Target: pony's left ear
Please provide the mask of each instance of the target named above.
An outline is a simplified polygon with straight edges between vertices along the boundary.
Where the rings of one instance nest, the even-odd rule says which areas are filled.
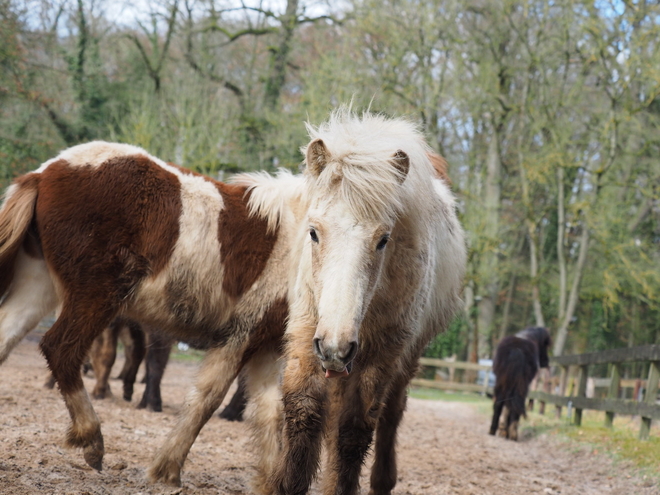
[[[398,179],[400,184],[404,182],[407,175],[409,171],[410,166],[410,162],[409,157],[404,151],[398,150],[394,155],[392,159],[392,163],[395,168],[399,171]]]
[[[318,138],[308,144],[306,155],[306,162],[308,170],[315,176],[319,176],[325,167],[328,161],[328,151],[322,139]]]

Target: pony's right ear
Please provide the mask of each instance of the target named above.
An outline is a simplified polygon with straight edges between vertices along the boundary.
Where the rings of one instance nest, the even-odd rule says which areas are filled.
[[[325,167],[328,161],[328,151],[322,139],[318,138],[308,144],[306,155],[306,162],[308,170],[315,176],[319,176]]]

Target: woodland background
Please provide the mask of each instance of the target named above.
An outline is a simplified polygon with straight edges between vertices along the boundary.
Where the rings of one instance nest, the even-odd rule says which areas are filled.
[[[192,0],[141,0],[126,4],[110,0],[0,0],[0,186],[69,146],[92,139],[117,140],[139,145],[161,158],[216,177],[239,171],[283,167],[298,170],[302,157],[298,148],[308,142],[303,121],[319,124],[333,107],[352,100],[354,109],[407,117],[421,125],[431,146],[446,157],[470,246],[464,313],[426,350],[430,356],[488,357],[500,337],[534,324],[551,328],[555,354],[578,352],[660,342],[660,5],[648,0],[575,1],[439,0],[252,1]]]

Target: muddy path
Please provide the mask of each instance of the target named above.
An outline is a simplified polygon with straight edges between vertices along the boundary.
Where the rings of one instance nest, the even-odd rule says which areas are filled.
[[[163,379],[163,413],[158,414],[135,409],[145,385],[137,384],[133,404],[126,403],[120,398],[121,382],[111,381],[116,397],[93,403],[102,422],[106,450],[103,472],[98,473],[87,467],[80,451],[63,448],[63,435],[70,419],[58,391],[42,388],[47,375],[44,358],[38,352],[37,338],[33,335],[20,344],[0,370],[0,494],[24,495],[43,494],[133,495],[164,494],[249,494],[249,483],[255,458],[246,426],[241,423],[232,423],[213,417],[202,431],[190,453],[183,476],[183,485],[180,489],[146,483],[145,470],[176,418],[176,412],[193,380],[198,364],[188,362],[171,362]],[[467,404],[411,399],[400,432],[399,449],[399,481],[393,494],[574,494],[578,495],[627,494],[659,494],[660,487],[635,476],[625,464],[612,462],[607,456],[591,454],[590,450],[541,435],[515,443],[487,435],[488,418]],[[85,386],[91,391],[93,379],[85,378]],[[368,486],[367,476],[363,475],[363,487]],[[115,364],[115,375],[120,364]]]

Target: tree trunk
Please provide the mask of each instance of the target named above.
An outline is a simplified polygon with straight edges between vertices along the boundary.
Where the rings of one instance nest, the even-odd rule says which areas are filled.
[[[567,284],[566,267],[564,252],[565,219],[564,200],[564,170],[560,165],[557,169],[558,193],[558,207],[557,247],[556,245],[559,271],[559,305],[557,321],[561,322],[565,316],[566,306],[566,288]]]
[[[277,46],[271,48],[270,63],[270,68],[265,87],[265,100],[266,108],[272,111],[277,109],[281,92],[286,82],[286,71],[293,35],[298,24],[297,13],[299,0],[288,0],[285,14],[280,18],[281,24],[281,28],[279,32],[279,38]]]
[[[500,327],[500,331],[498,341],[502,340],[506,336],[509,323],[510,306],[515,293],[517,279],[515,273],[510,276],[511,277],[502,316],[502,321]]]
[[[577,262],[575,267],[573,281],[569,297],[565,315],[557,332],[553,353],[556,356],[562,355],[567,337],[568,328],[575,311],[579,297],[579,288],[582,275],[586,261],[589,241],[589,232],[585,221],[581,237],[580,249]]]
[[[478,352],[479,356],[490,355],[488,343],[493,332],[499,282],[498,277],[498,247],[499,213],[501,189],[500,181],[501,169],[501,162],[499,153],[498,132],[494,129],[488,147],[486,164],[487,168],[487,174],[485,188],[484,214],[485,218],[484,234],[489,248],[484,252],[480,271],[481,285],[478,321],[478,329],[479,335]]]

